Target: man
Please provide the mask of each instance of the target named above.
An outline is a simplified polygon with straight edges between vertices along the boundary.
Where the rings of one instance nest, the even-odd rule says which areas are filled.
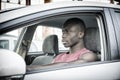
[[[90,62],[95,61],[97,60],[97,56],[91,51],[85,48],[83,39],[85,32],[85,25],[83,21],[81,19],[77,18],[72,18],[68,20],[64,23],[62,31],[63,35],[62,36],[62,40],[63,44],[65,47],[69,47],[69,49],[70,47],[69,52],[60,54],[56,57],[53,63],[68,62]]]

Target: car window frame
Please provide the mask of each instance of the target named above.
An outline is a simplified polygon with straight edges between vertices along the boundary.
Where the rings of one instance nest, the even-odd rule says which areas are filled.
[[[49,11],[51,10],[45,12],[43,11],[44,12],[35,13],[31,15],[29,15],[16,19],[9,21],[3,24],[9,25],[4,28],[9,27],[12,27],[10,29],[8,28],[8,30],[18,27],[17,28],[29,26],[35,25],[41,22],[40,21],[40,20],[43,21],[49,17],[51,17],[59,15],[67,14],[78,13],[82,13],[80,12],[84,13],[82,12],[87,13],[103,13],[104,8],[103,10],[103,8],[99,8],[95,7],[97,8],[89,7],[71,7],[69,8],[60,9],[54,10]],[[10,22],[14,22],[14,24],[12,23]],[[7,30],[3,30],[6,32]],[[7,24],[11,23],[10,24],[10,25]],[[14,27],[11,26],[15,25],[14,26]],[[106,57],[105,55],[104,57]],[[17,24],[18,23],[20,24]]]
[[[63,14],[61,15],[65,15],[67,14]],[[87,12],[86,12],[84,13],[89,13]],[[72,14],[74,14],[73,12]],[[80,12],[79,11],[79,13],[80,13]],[[96,13],[96,12],[95,11],[95,13]],[[91,13],[90,12],[90,14],[91,14]],[[46,18],[47,20],[47,17]],[[49,16],[49,18],[50,18],[50,17]]]
[[[102,17],[101,16],[102,16],[102,12],[101,11],[96,11],[96,12],[94,11],[94,12],[92,12],[90,11],[90,14],[89,11],[88,12],[86,11],[86,12],[83,12],[81,11],[81,12],[77,12],[77,13],[66,13],[66,14],[61,14],[61,15],[59,15],[59,18],[61,16],[63,17],[63,16],[69,15],[70,16],[70,15],[76,15],[79,16],[81,14],[82,15],[82,14],[85,14],[89,16],[89,15],[93,15],[96,16],[96,22],[98,22],[98,24],[97,25],[99,26],[97,28],[98,28],[98,31],[100,29],[100,39],[102,37],[103,40],[100,40],[100,45],[103,44],[102,46],[106,46],[106,38],[105,37],[104,29],[103,28],[101,29],[101,27],[103,27],[104,26],[102,21]],[[106,53],[106,50],[105,51],[106,47],[103,48],[103,47],[102,47],[102,49],[101,49],[101,53],[103,54],[101,55],[102,57],[101,61],[104,61],[106,57],[106,55],[104,55],[104,54],[108,54]],[[56,15],[51,17],[47,17],[44,19],[44,21],[43,21],[44,22],[44,21],[48,21],[48,18],[51,20],[51,18],[54,19],[55,18],[58,17],[58,15],[57,16]],[[64,50],[65,52],[68,52],[66,50]],[[60,51],[61,54],[63,51]],[[55,28],[58,28],[58,27],[55,27]],[[103,33],[102,30],[103,30]],[[40,25],[38,24],[38,25]],[[101,41],[103,41],[101,42]],[[30,56],[29,54],[28,54]],[[99,13],[99,14],[98,14]],[[54,27],[54,26],[53,26]],[[101,34],[102,34],[102,35]],[[37,55],[37,54],[36,55]],[[27,56],[27,55],[26,55]],[[31,56],[32,56],[32,55]]]

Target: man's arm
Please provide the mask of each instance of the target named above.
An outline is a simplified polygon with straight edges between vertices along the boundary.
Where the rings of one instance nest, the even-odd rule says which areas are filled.
[[[92,62],[97,60],[97,55],[91,52],[88,53],[86,53],[80,57],[80,59],[75,61],[64,63],[54,63],[46,65],[32,65],[27,67],[27,69],[28,71],[42,69],[50,68],[62,66],[70,64],[83,63],[88,62]]]
[[[67,65],[69,63],[50,63],[52,64],[42,65],[31,65],[27,66],[27,71],[32,71],[41,69],[45,69],[57,67]]]

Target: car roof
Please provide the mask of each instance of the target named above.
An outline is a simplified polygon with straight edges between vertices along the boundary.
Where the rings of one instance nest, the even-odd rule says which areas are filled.
[[[35,13],[42,11],[44,11],[48,10],[61,8],[70,7],[93,7],[106,8],[104,7],[111,8],[115,8],[120,9],[120,6],[106,3],[91,2],[86,1],[88,2],[84,1],[67,1],[63,2],[57,2],[42,4],[43,5],[31,6],[24,7],[8,10],[4,11],[6,10],[0,11],[0,23],[2,23],[10,20],[13,19],[27,15]]]

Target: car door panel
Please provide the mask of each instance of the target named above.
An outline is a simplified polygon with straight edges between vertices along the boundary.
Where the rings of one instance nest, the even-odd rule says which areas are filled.
[[[92,79],[96,80],[97,79],[101,80],[105,79],[110,80],[120,79],[120,71],[119,73],[120,69],[120,62],[104,62],[106,63],[100,62],[96,62],[99,64],[95,65],[97,64],[93,65],[95,64],[88,66],[84,66],[78,67],[80,66],[64,69],[53,70],[43,71],[43,73],[41,69],[41,72],[35,73],[26,74],[24,80],[75,80],[86,79],[90,80]],[[88,62],[87,64],[89,64]]]

